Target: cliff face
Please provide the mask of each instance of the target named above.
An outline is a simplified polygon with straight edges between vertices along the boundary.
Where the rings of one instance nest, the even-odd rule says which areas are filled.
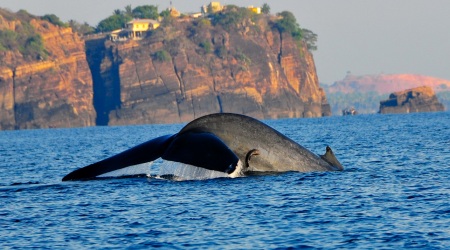
[[[103,38],[83,40],[69,28],[62,28],[28,15],[24,20],[2,10],[0,16],[0,129],[38,128],[128,124],[186,122],[206,114],[221,112],[230,112],[244,114],[258,118],[315,117],[332,115],[323,90],[319,87],[313,58],[305,44],[294,40],[291,35],[272,28],[268,17],[261,18],[255,23],[249,19],[241,21],[232,30],[209,24],[203,25],[195,20],[183,19],[174,20],[171,25],[159,28],[143,40],[114,43]],[[45,54],[27,54],[18,47],[14,49],[6,47],[3,35],[13,33],[19,34],[31,30],[42,37]],[[5,12],[9,17],[2,17]]]
[[[152,35],[141,41],[130,41],[123,43],[87,41],[87,57],[92,70],[99,69],[99,74],[94,74],[95,90],[95,100],[99,124],[128,124],[185,122],[206,114],[218,112],[233,112],[260,118],[303,117],[316,117],[332,115],[323,90],[319,88],[313,57],[303,44],[300,50],[291,36],[270,28],[266,19],[262,19],[256,24],[244,22],[231,32],[219,27],[209,26],[200,27],[194,21],[175,22],[170,26],[156,30]]]
[[[0,129],[44,128],[53,127],[74,127],[95,125],[94,121],[96,116],[92,103],[93,93],[91,72],[87,63],[84,48],[84,42],[69,28],[63,28],[55,26],[45,21],[34,19],[26,23],[19,20],[9,21],[0,15],[0,30],[6,30],[18,32],[26,25],[31,25],[42,38],[47,56],[46,58],[27,58],[16,50],[0,50]]]
[[[443,105],[439,102],[432,88],[427,86],[419,87],[398,92],[393,93],[390,95],[388,100],[382,101],[380,103],[380,109],[379,113],[385,114],[388,113],[404,113],[423,112],[444,111],[445,109]]]

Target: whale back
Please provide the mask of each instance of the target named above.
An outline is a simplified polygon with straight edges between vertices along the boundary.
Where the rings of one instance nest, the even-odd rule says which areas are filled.
[[[245,162],[246,153],[256,148],[259,152],[259,155],[252,158],[251,163],[248,170],[258,172],[274,172],[297,171],[305,172],[312,171],[321,171],[338,170],[320,157],[310,151],[269,126],[253,118],[247,116],[236,114],[221,113],[209,115],[199,118],[187,124],[179,133],[180,134],[199,131],[212,133],[219,138],[237,155],[241,162]]]

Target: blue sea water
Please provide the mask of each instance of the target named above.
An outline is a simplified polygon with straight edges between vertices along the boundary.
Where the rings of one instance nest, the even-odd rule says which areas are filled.
[[[238,178],[216,178],[204,180],[176,181],[153,178],[113,178],[89,181],[61,182],[62,177],[73,170],[117,153],[154,137],[177,132],[183,124],[11,131],[0,131],[0,248],[5,249],[28,248],[50,249],[73,248],[103,248],[136,249],[157,247],[175,249],[282,249],[286,248],[403,249],[409,248],[432,249],[450,249],[450,112],[400,115],[364,115],[345,117],[270,120],[265,122],[317,154],[322,154],[329,144],[346,169],[341,172],[289,173]],[[158,168],[160,161],[152,164],[151,169]]]

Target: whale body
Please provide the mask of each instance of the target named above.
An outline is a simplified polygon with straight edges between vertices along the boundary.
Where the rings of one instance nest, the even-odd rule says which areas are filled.
[[[218,113],[204,116],[194,120],[186,125],[176,134],[162,136],[143,143],[116,155],[71,172],[62,179],[63,181],[91,179],[103,174],[131,166],[153,161],[159,158],[169,161],[178,162],[210,170],[226,173],[231,177],[235,177],[264,172],[278,172],[297,171],[301,172],[322,171],[338,171],[344,169],[335,156],[331,148],[327,145],[325,155],[318,156],[271,127],[253,118],[243,115],[227,113]]]

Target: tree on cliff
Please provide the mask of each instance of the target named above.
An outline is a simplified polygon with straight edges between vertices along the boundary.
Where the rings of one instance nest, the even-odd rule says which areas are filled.
[[[297,22],[295,17],[291,12],[287,11],[283,11],[283,12],[276,14],[281,18],[277,21],[275,23],[275,28],[277,28],[281,33],[285,32],[291,34],[293,38],[297,40],[301,40],[302,36],[301,28]]]
[[[53,14],[47,14],[43,16],[42,15],[41,19],[49,22],[55,25],[62,27],[66,27],[69,26],[65,23],[61,21],[59,17]]]
[[[75,32],[84,35],[91,34],[95,32],[95,29],[92,27],[86,22],[85,22],[82,24],[74,20],[69,20],[68,24],[72,29]]]
[[[317,50],[317,44],[316,46],[317,38],[317,34],[316,34],[310,30],[306,29],[302,29],[302,33],[303,35],[302,40],[306,43],[308,51],[313,51]]]
[[[285,33],[290,33],[293,38],[299,42],[303,41],[306,43],[308,50],[312,51],[313,50],[317,50],[316,41],[317,43],[317,35],[309,30],[300,28],[295,17],[291,12],[287,11],[282,12],[277,14],[281,18],[275,22],[274,27],[278,29],[280,33],[287,32]]]
[[[218,12],[211,15],[212,19],[212,23],[214,26],[217,25],[221,25],[224,29],[229,30],[232,28],[235,28],[238,24],[242,23],[245,19],[252,20],[255,16],[256,14],[247,8],[243,7],[239,7],[234,5],[227,5],[226,7],[226,11]]]
[[[159,18],[158,10],[158,6],[148,5],[139,6],[131,10],[131,5],[126,6],[124,11],[118,9],[114,11],[112,15],[100,21],[96,28],[96,32],[108,32],[119,29],[124,28],[127,22],[131,21],[133,18],[140,19],[144,18],[155,19]]]
[[[97,25],[96,30],[98,32],[107,32],[122,28],[124,27],[127,22],[131,21],[132,18],[124,16],[125,15],[119,15],[115,14],[103,20]]]
[[[157,6],[149,5],[145,5],[143,6],[139,6],[135,8],[132,10],[132,14],[134,18],[157,19],[159,16],[158,12],[158,8]]]
[[[261,12],[264,14],[270,14],[270,6],[266,3],[264,3],[261,9]]]

